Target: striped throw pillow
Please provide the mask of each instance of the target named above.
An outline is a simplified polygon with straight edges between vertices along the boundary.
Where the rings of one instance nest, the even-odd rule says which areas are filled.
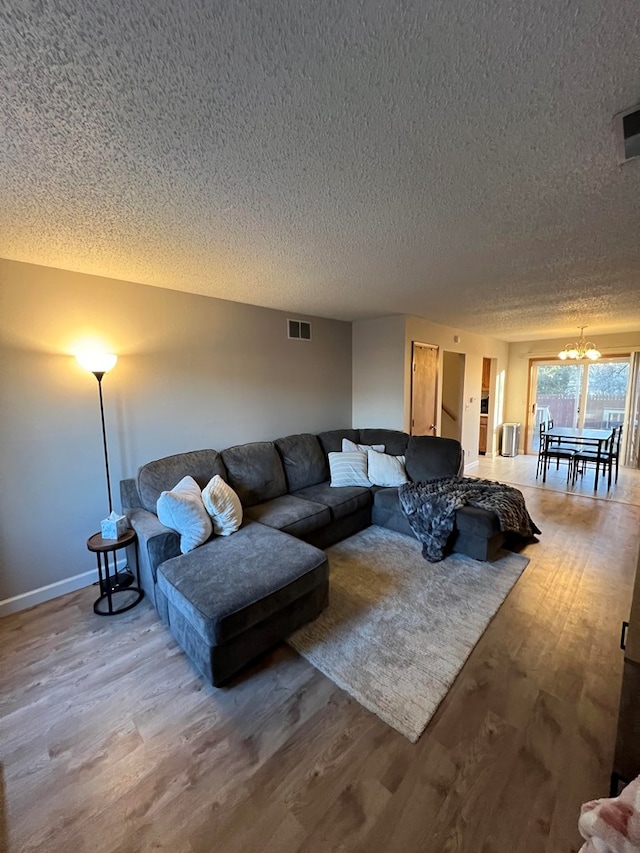
[[[331,480],[330,487],[362,486],[369,487],[371,484],[367,475],[368,458],[366,452],[358,451],[351,451],[347,452],[332,452],[328,453]]]

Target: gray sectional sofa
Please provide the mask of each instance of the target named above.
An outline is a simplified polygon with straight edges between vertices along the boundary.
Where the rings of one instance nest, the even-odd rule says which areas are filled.
[[[136,533],[141,587],[197,669],[216,686],[222,685],[252,659],[308,621],[316,618],[328,602],[329,564],[323,549],[374,523],[413,536],[398,499],[397,488],[330,487],[328,453],[341,450],[343,437],[367,445],[384,444],[387,453],[406,456],[406,471],[412,482],[459,474],[463,452],[458,441],[433,437],[411,437],[403,432],[381,429],[344,429],[312,434],[291,435],[277,440],[238,445],[219,452],[212,450],[191,451],[157,460],[140,467],[136,478],[120,481],[122,507]],[[241,528],[230,536],[215,536],[188,554],[180,554],[179,535],[159,522],[155,505],[163,490],[171,490],[182,477],[190,475],[202,489],[217,473],[239,494],[245,516]],[[504,542],[495,514],[470,507],[458,510],[449,548],[481,560],[491,560]]]

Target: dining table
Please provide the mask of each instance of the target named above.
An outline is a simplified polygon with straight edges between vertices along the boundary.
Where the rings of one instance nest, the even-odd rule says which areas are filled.
[[[584,448],[592,447],[596,454],[596,460],[594,484],[594,490],[597,490],[600,468],[600,462],[605,460],[604,451],[613,434],[613,428],[600,429],[564,427],[559,426],[548,429],[545,434],[548,440],[550,439],[565,447]],[[609,486],[611,479],[609,474]]]

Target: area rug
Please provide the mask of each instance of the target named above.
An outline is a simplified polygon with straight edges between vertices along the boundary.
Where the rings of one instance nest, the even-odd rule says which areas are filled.
[[[287,641],[309,662],[373,713],[413,742],[418,740],[470,653],[529,561],[521,555],[505,552],[496,562],[484,563],[456,553],[433,565],[422,557],[420,543],[414,538],[373,526],[328,549],[330,564],[330,604],[318,619],[294,633]]]

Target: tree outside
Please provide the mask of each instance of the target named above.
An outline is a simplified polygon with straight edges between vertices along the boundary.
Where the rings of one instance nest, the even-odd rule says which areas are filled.
[[[581,391],[583,365],[579,364],[542,365],[538,370],[537,387],[538,396],[545,395],[575,395]],[[589,375],[588,387],[589,395],[601,393],[610,396],[625,398],[626,394],[629,371],[629,362],[601,362],[588,365]]]

